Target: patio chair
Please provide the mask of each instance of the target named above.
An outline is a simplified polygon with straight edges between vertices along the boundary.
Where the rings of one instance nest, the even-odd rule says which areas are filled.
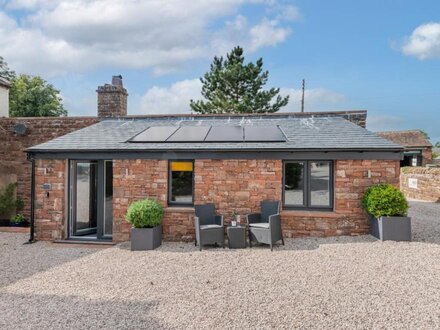
[[[224,248],[224,237],[223,216],[215,214],[215,208],[214,204],[210,203],[211,204],[199,205],[195,205],[195,218],[194,216],[196,238],[195,245],[199,244],[200,250],[201,251],[203,245],[212,244],[219,244]]]
[[[284,246],[284,241],[281,226],[281,220],[279,212],[280,208],[280,204],[279,201],[261,201],[261,213],[248,214],[247,218],[249,237],[249,244],[252,248],[252,241],[258,242],[258,243],[270,245],[271,251],[273,251],[273,244],[274,244],[281,240],[281,241]]]

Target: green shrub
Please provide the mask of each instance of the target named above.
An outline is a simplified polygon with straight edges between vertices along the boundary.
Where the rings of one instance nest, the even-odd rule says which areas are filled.
[[[366,192],[363,198],[362,203],[362,207],[369,213],[378,218],[382,216],[406,216],[408,208],[408,204],[403,194],[400,190],[393,186],[389,184],[381,184],[369,187]]]
[[[146,199],[144,200],[136,201],[129,206],[126,216],[126,220],[132,224],[134,228],[150,228],[155,227],[161,224],[164,212],[163,208],[157,200],[153,199]]]
[[[16,200],[14,196],[14,193],[17,186],[17,183],[11,183],[6,186],[6,187],[3,192],[0,192],[0,215],[5,215],[12,211],[13,211],[20,206],[23,206],[23,202],[20,200]]]
[[[17,224],[22,223],[26,221],[26,217],[25,219],[24,215],[20,214],[16,214],[15,216],[10,219],[11,222]]]

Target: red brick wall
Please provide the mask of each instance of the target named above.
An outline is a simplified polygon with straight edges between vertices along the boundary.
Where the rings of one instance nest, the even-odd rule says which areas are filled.
[[[371,185],[386,182],[399,186],[399,161],[373,160],[345,160],[335,162],[335,212],[326,212],[287,210],[281,212],[283,229],[285,237],[314,236],[354,235],[368,233],[368,224],[366,214],[361,208],[361,199],[365,190]],[[195,203],[215,202],[218,213],[224,215],[228,222],[231,217],[231,211],[236,210],[242,215],[259,211],[259,204],[262,199],[281,200],[282,192],[282,160],[196,160],[194,168],[195,178]],[[165,208],[165,216],[163,222],[164,238],[170,240],[191,240],[194,236],[193,218],[194,208],[167,207],[168,160],[114,160],[113,165],[113,240],[117,242],[128,240],[130,233],[130,224],[125,221],[125,213],[131,202],[148,197],[157,198]],[[65,205],[60,192],[46,200],[42,191],[39,187],[37,198],[41,208],[38,214],[39,238],[57,238],[61,236],[62,222],[62,213],[59,208]],[[38,184],[54,181],[58,190],[64,189],[64,161],[40,161],[39,167],[52,166],[55,170],[43,176],[43,168],[38,168]]]
[[[23,199],[25,207],[21,212],[28,217],[30,213],[30,194],[31,168],[30,163],[26,159],[25,149],[34,145],[42,143],[93,124],[100,120],[96,117],[49,117],[43,118],[0,118],[0,167],[4,166],[12,169],[10,174],[17,176],[18,185],[17,192],[17,196]],[[14,133],[13,129],[16,124],[24,124],[28,127],[26,135],[22,136]]]
[[[215,204],[218,212],[224,215],[226,220],[231,220],[231,211],[236,210],[239,214],[243,215],[258,211],[261,200],[280,200],[282,193],[282,160],[195,160],[195,204],[201,204],[210,202]]]
[[[288,237],[305,236],[320,236],[353,235],[366,234],[368,231],[368,223],[367,216],[361,207],[361,200],[366,189],[372,185],[385,182],[398,186],[399,182],[399,172],[400,162],[397,160],[341,160],[335,162],[335,207],[333,212],[299,211],[287,210],[282,212],[282,222],[284,235]],[[371,171],[369,178],[368,171]]]
[[[400,176],[400,188],[407,198],[432,202],[440,202],[440,168],[409,167],[403,167]],[[413,187],[409,187],[408,180],[413,179],[417,180],[417,188]]]
[[[35,178],[36,182],[35,222],[36,234],[36,238],[40,240],[53,240],[63,238],[63,232],[66,224],[65,217],[66,203],[65,198],[66,160],[36,160],[36,174]],[[51,190],[43,190],[43,184],[51,184]]]

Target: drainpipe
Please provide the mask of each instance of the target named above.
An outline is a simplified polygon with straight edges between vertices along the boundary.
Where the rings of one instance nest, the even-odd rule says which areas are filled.
[[[31,206],[30,227],[30,236],[29,240],[26,244],[31,244],[36,242],[35,237],[35,159],[33,154],[29,153],[27,154],[27,158],[31,163]]]

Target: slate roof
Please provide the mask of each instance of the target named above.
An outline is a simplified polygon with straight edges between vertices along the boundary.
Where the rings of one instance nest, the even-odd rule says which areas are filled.
[[[114,152],[135,151],[197,151],[205,150],[214,151],[242,150],[250,151],[273,150],[372,150],[401,151],[402,147],[371,132],[341,117],[319,117],[311,116],[304,118],[298,118],[290,115],[278,116],[230,116],[213,117],[201,116],[185,117],[171,116],[136,118],[105,119],[98,123],[42,144],[31,147],[26,151],[35,152],[53,152],[110,151]],[[278,125],[286,137],[286,142],[243,142],[167,143],[131,143],[127,141],[150,126],[180,126],[227,126],[240,125],[264,127]]]
[[[424,147],[432,147],[432,145],[429,141],[425,136],[423,132],[419,130],[405,130],[403,131],[391,131],[377,132],[378,135],[391,141],[397,144],[404,146],[405,148]]]

